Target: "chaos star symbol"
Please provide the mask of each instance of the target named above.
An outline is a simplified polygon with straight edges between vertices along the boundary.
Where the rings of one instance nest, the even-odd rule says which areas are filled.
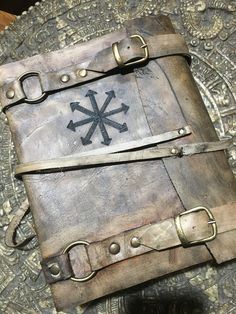
[[[92,143],[91,139],[97,127],[99,127],[103,140],[101,143],[105,145],[110,145],[112,139],[109,135],[106,126],[109,126],[113,128],[118,130],[120,133],[128,131],[128,127],[127,127],[126,123],[121,124],[109,118],[112,116],[122,112],[126,114],[130,107],[122,103],[119,108],[108,111],[105,111],[111,102],[113,98],[116,98],[115,93],[113,90],[106,92],[107,97],[104,102],[100,110],[95,96],[97,92],[92,90],[88,90],[87,94],[84,96],[89,97],[93,110],[93,111],[81,106],[79,102],[74,102],[70,103],[70,105],[72,112],[78,111],[88,116],[88,117],[82,120],[75,122],[71,119],[67,127],[67,128],[76,133],[76,128],[87,124],[91,124],[87,133],[85,137],[81,137],[82,145],[88,145]]]

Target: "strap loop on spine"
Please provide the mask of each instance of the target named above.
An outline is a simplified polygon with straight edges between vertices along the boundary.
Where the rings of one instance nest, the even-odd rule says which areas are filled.
[[[27,243],[33,239],[36,235],[35,233],[19,242],[15,242],[15,238],[16,232],[21,223],[22,219],[26,216],[29,211],[29,205],[28,200],[25,200],[22,204],[9,224],[5,234],[5,244],[9,247],[13,248],[17,248],[19,249],[26,245]]]

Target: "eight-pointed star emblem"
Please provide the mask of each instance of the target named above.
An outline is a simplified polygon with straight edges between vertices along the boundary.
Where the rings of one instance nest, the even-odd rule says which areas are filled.
[[[121,133],[128,130],[126,123],[121,124],[109,118],[110,117],[123,111],[125,115],[130,108],[122,102],[119,108],[108,111],[106,110],[112,99],[116,97],[113,90],[106,92],[107,97],[101,108],[99,109],[95,96],[97,92],[92,90],[88,90],[87,94],[84,96],[89,97],[93,110],[93,111],[81,106],[79,102],[74,102],[70,103],[71,109],[73,113],[75,110],[79,111],[88,116],[89,117],[74,123],[72,119],[68,124],[67,128],[75,132],[77,127],[87,124],[91,124],[91,125],[85,137],[81,137],[82,145],[88,145],[92,143],[91,139],[98,125],[101,132],[103,139],[101,143],[105,145],[109,145],[113,139],[109,137],[106,125],[107,125],[116,129]]]

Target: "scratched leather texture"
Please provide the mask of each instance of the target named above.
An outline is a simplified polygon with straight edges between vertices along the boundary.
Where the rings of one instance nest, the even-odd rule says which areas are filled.
[[[144,1],[127,1],[123,0],[95,1],[90,0],[84,1],[65,0],[61,1],[43,1],[25,13],[4,32],[0,34],[0,64],[17,60],[40,53],[47,52],[96,37],[119,28],[125,20],[145,15],[162,13],[169,15],[176,29],[184,35],[193,56],[192,71],[218,135],[222,138],[226,135],[235,136],[236,132],[235,124],[236,112],[235,94],[236,90],[235,57],[234,51],[235,45],[235,1],[183,1],[158,1],[154,0]],[[78,307],[65,313],[194,313],[221,314],[236,313],[236,303],[235,299],[236,291],[235,261],[219,266],[208,264],[133,288],[95,302],[85,307]],[[36,239],[32,243],[27,251],[18,251],[7,248],[4,244],[4,233],[9,222],[25,196],[22,184],[14,179],[12,173],[16,162],[14,150],[5,117],[1,113],[0,120],[0,280],[0,313],[56,313],[50,293],[49,288],[46,284],[39,263],[40,258]],[[18,233],[19,238],[26,236],[30,233],[32,226],[32,217],[28,215]],[[233,147],[228,153],[229,163],[236,174],[235,162],[236,158],[236,152]]]

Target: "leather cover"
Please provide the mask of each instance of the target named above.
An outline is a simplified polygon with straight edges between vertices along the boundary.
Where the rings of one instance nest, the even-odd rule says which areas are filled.
[[[19,161],[22,163],[60,157],[152,136],[191,125],[193,134],[171,142],[175,144],[215,141],[218,139],[184,56],[172,55],[151,60],[145,64],[126,71],[116,71],[112,74],[53,93],[41,102],[36,104],[22,103],[11,107],[6,111]],[[66,246],[75,241],[97,242],[132,229],[171,218],[187,209],[202,205],[210,208],[223,205],[236,200],[235,190],[236,186],[233,175],[228,165],[224,151],[189,156],[118,164],[56,173],[24,175],[23,179],[33,215],[43,260],[60,254]],[[76,282],[69,279],[52,283],[51,287],[57,309],[62,309],[87,302],[105,295],[184,268],[211,260],[214,256],[219,263],[236,257],[236,231],[231,231],[219,235],[214,241],[201,245],[186,248],[180,247],[162,251],[153,250],[141,255],[126,259],[99,270],[93,278],[84,282]],[[139,34],[145,38],[156,35],[175,33],[170,21],[167,17],[160,16],[139,19],[129,22],[124,30],[109,34],[99,39],[45,55],[36,56],[19,62],[2,66],[0,73],[0,86],[12,82],[23,73],[32,70],[42,73],[58,72],[63,73],[63,69],[78,64],[87,64],[91,58],[96,61],[101,50],[105,48],[102,59],[106,65],[106,53],[111,53],[106,48],[128,35]],[[71,249],[70,258],[74,276],[81,277],[88,275],[91,271],[86,255],[86,246],[78,245]],[[37,77],[26,79],[24,86],[28,96],[35,97],[41,93]],[[102,123],[100,119],[103,105],[107,113],[106,122]]]

